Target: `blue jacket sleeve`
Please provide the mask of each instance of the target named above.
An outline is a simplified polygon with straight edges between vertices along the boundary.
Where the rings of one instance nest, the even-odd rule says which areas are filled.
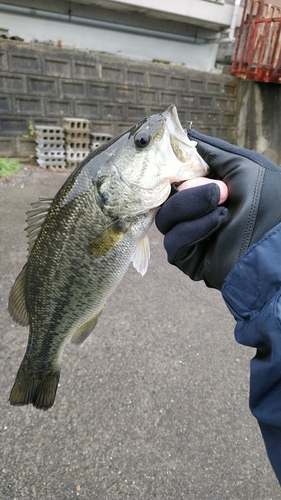
[[[281,483],[281,224],[278,224],[275,228],[268,232],[259,242],[252,246],[248,250],[231,271],[226,278],[221,291],[227,305],[237,322],[235,329],[235,338],[241,344],[257,348],[255,357],[251,361],[250,372],[250,409],[258,421],[265,444],[268,456],[279,482]]]

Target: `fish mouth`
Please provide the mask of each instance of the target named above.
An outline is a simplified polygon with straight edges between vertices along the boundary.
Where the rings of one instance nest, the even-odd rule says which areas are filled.
[[[163,114],[164,119],[166,124],[172,149],[178,160],[184,163],[187,161],[190,154],[191,147],[187,134],[184,130],[179,119],[176,106],[170,105],[167,109]]]
[[[170,147],[178,162],[177,171],[175,175],[169,179],[171,184],[173,182],[178,182],[192,178],[193,177],[204,176],[208,173],[209,168],[205,161],[199,155],[196,149],[196,142],[189,139],[187,133],[182,126],[179,118],[176,106],[171,105],[163,112],[163,116],[165,123],[167,136]]]
[[[174,133],[182,135],[185,135],[185,133],[179,119],[176,106],[175,105],[171,105],[167,108],[166,112],[165,110],[163,114],[171,133],[172,132],[171,128],[172,129],[171,125],[173,125]]]

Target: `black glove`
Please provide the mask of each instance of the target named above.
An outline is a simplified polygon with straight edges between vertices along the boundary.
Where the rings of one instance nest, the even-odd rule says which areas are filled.
[[[234,146],[222,140],[206,136],[191,130],[187,133],[191,139],[197,141],[197,150],[211,168],[210,177],[224,181],[228,185],[229,197],[223,206],[218,207],[219,189],[215,184],[209,184],[177,192],[168,199],[157,213],[156,224],[159,230],[165,235],[164,242],[169,262],[175,265],[194,280],[204,280],[207,286],[220,289],[225,278],[240,257],[245,253],[249,246],[255,243],[267,232],[281,221],[281,169],[260,154]]]

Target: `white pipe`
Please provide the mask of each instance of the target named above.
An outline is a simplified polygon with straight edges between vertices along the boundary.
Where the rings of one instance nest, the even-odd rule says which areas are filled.
[[[235,32],[237,20],[239,9],[241,2],[241,0],[235,0],[235,3],[233,11],[231,23],[229,31],[229,39],[235,41]]]
[[[224,33],[228,33],[228,35],[226,38],[222,37],[219,39],[217,43],[234,43],[236,40],[235,36],[235,32],[238,14],[239,13],[239,9],[241,2],[241,0],[235,0],[230,27],[226,30],[225,29]]]

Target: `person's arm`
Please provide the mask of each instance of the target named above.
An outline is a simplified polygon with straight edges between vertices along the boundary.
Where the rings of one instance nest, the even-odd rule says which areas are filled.
[[[278,479],[281,484],[281,275],[281,173],[281,169],[261,155],[191,131],[189,135],[198,142],[198,150],[200,154],[211,167],[211,175],[216,179],[222,180],[227,184],[229,197],[223,205],[219,207],[219,189],[214,183],[179,191],[174,188],[174,193],[164,204],[157,214],[156,223],[159,230],[165,235],[164,242],[169,262],[178,267],[194,280],[204,280],[207,286],[220,289],[227,305],[237,322],[235,333],[236,339],[239,343],[257,348],[257,352],[251,363],[250,396],[250,408],[259,423],[270,461]]]
[[[280,483],[281,483],[281,269],[280,262],[281,240],[281,223],[270,231],[257,243],[249,248],[245,255],[241,258],[227,276],[221,289],[222,295],[230,311],[234,316],[237,322],[235,329],[235,338],[240,344],[256,348],[256,356],[251,360],[250,371],[250,395],[249,402],[251,411],[258,421],[264,440],[270,462]]]

